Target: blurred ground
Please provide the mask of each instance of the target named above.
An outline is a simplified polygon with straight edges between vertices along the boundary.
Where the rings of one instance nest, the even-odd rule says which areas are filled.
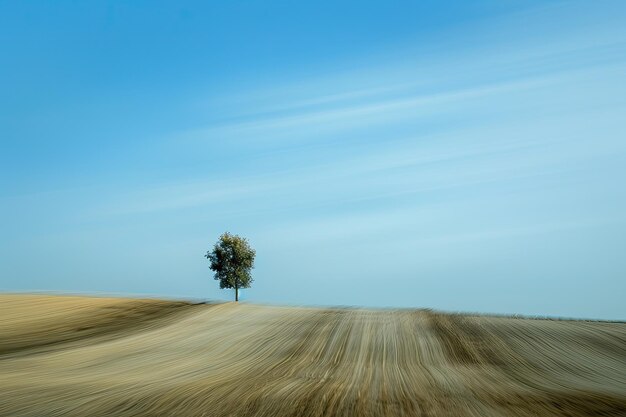
[[[544,320],[446,314],[423,310],[326,309],[264,306],[231,303],[200,305],[175,301],[24,295],[0,295],[0,416],[10,416],[456,416],[626,416],[626,323]]]

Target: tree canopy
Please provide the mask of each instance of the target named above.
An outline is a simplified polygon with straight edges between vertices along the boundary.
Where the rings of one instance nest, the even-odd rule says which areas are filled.
[[[250,246],[247,239],[226,232],[220,236],[218,241],[214,246],[212,251],[207,251],[205,256],[210,262],[210,268],[214,273],[214,278],[220,282],[220,289],[235,289],[235,301],[238,301],[240,288],[249,288],[253,280],[251,270],[254,266],[254,260],[256,253]]]

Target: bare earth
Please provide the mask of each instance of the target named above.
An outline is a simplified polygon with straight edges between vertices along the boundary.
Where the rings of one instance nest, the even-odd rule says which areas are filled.
[[[431,416],[626,416],[626,323],[540,320],[444,314],[423,310],[326,309],[274,307],[232,303],[205,305],[168,301],[22,295],[0,295],[0,416]]]

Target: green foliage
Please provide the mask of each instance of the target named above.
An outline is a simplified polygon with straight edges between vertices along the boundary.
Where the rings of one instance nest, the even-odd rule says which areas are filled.
[[[250,246],[247,239],[226,232],[220,236],[212,251],[208,251],[205,256],[211,262],[210,269],[215,272],[214,278],[220,281],[220,289],[236,289],[236,301],[238,301],[238,290],[242,288],[249,288],[253,280],[251,274],[251,270],[254,266],[254,260],[256,253]]]

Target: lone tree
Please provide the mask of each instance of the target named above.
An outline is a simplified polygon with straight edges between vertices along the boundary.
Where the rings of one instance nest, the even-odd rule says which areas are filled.
[[[210,269],[215,272],[214,279],[220,281],[220,289],[235,289],[235,301],[238,301],[238,293],[240,288],[249,288],[253,280],[251,274],[251,270],[254,266],[255,250],[250,247],[247,239],[226,232],[220,236],[212,251],[207,251],[205,257],[211,262]]]

